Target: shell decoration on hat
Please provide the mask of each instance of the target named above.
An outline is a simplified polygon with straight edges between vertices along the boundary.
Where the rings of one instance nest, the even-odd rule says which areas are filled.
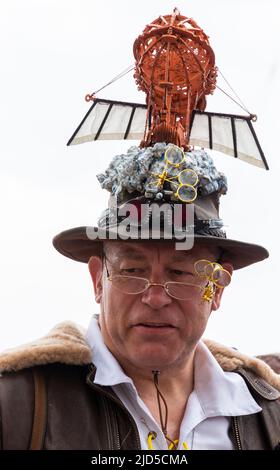
[[[114,157],[105,172],[97,176],[102,188],[108,190],[111,194],[115,196],[119,203],[126,199],[127,193],[143,195],[148,199],[157,200],[161,199],[181,202],[193,202],[194,198],[180,197],[184,189],[191,189],[191,193],[202,197],[207,196],[215,192],[222,194],[226,194],[227,190],[227,180],[224,174],[217,171],[210,155],[203,149],[183,152],[179,147],[172,144],[156,143],[153,147],[141,148],[134,146],[129,148],[126,154],[121,154]],[[167,174],[165,178],[160,179],[166,170]]]

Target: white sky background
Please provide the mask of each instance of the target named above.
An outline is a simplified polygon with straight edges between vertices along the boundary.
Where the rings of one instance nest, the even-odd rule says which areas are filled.
[[[162,14],[169,14],[176,5],[182,14],[194,18],[210,37],[217,64],[250,110],[259,116],[255,128],[270,167],[268,172],[221,154],[215,155],[216,166],[228,176],[229,192],[221,201],[221,215],[227,227],[228,237],[263,244],[271,252],[268,260],[235,273],[231,286],[227,288],[220,310],[212,314],[205,336],[252,354],[280,351],[279,336],[279,297],[280,255],[278,247],[279,235],[279,177],[280,169],[279,144],[279,108],[280,58],[279,51],[280,9],[278,0],[187,0],[146,2],[79,0],[7,0],[0,3],[1,76],[0,96],[1,162],[0,184],[1,218],[1,266],[0,270],[1,310],[0,350],[32,340],[45,334],[58,322],[69,319],[87,327],[91,314],[97,311],[87,267],[59,255],[52,246],[52,237],[62,230],[81,225],[95,225],[97,217],[107,204],[108,193],[100,188],[95,175],[104,170],[114,155],[123,152],[136,142],[96,142],[66,148],[66,143],[88,109],[84,96],[103,85],[133,62],[132,45],[147,24]],[[98,97],[140,102],[144,102],[144,94],[137,91],[132,73],[100,93]],[[207,110],[243,113],[217,90],[209,100]]]

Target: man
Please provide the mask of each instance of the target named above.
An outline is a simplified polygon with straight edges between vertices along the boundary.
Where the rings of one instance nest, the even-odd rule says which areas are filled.
[[[175,249],[174,243],[159,244],[148,242],[136,243],[130,242],[107,242],[104,257],[105,270],[99,257],[90,257],[89,266],[95,290],[96,301],[101,303],[100,328],[104,342],[127,375],[132,381],[143,404],[147,406],[156,422],[151,422],[151,415],[147,413],[146,418],[160,435],[159,425],[160,419],[152,373],[156,370],[160,371],[160,389],[168,404],[168,436],[172,442],[178,438],[188,399],[193,389],[194,371],[194,355],[198,341],[204,332],[211,310],[216,310],[219,306],[223,290],[218,288],[211,304],[201,301],[201,289],[206,281],[198,283],[194,269],[194,262],[201,258],[215,260],[215,249],[200,247],[180,255]],[[152,285],[143,292],[135,295],[128,295],[114,285],[114,275],[123,276],[123,281],[127,281],[128,276],[135,276],[150,279],[154,284],[166,281],[183,283],[188,282],[192,287],[192,298],[181,300],[173,297],[160,285]],[[223,266],[232,271],[232,266],[226,262]],[[94,337],[90,337],[89,342],[94,345]],[[125,283],[123,291],[128,290]],[[145,441],[145,429],[142,437]],[[161,440],[164,447],[164,436]],[[111,277],[107,277],[107,269]],[[143,442],[143,447],[148,443]]]
[[[190,153],[181,170],[191,169],[199,174],[198,195],[194,202],[194,225],[187,218],[179,228],[174,216],[174,204],[170,203],[173,231],[172,240],[165,237],[165,226],[159,218],[159,239],[152,238],[151,227],[139,217],[141,204],[149,203],[148,196],[151,188],[148,177],[141,188],[136,170],[129,182],[124,176],[130,164],[120,165],[118,158],[100,178],[104,187],[116,188],[118,209],[128,203],[137,209],[136,217],[130,219],[130,227],[137,227],[138,239],[124,238],[124,218],[110,206],[99,222],[98,230],[81,227],[63,232],[55,237],[54,246],[65,256],[88,263],[93,283],[96,302],[100,304],[100,314],[93,317],[85,336],[75,325],[67,323],[59,325],[46,337],[34,343],[2,354],[0,364],[3,375],[0,381],[1,441],[3,449],[215,449],[220,450],[243,449],[275,449],[280,441],[280,377],[260,359],[250,358],[235,350],[201,339],[211,312],[219,308],[224,290],[234,270],[264,259],[268,254],[262,247],[225,238],[218,212],[220,194],[225,192],[226,180],[213,166],[211,159],[204,151]],[[161,150],[155,145],[152,149],[133,151],[130,156],[138,169],[145,156],[151,160],[150,173],[155,174],[153,165],[164,166],[169,150],[183,152],[175,146],[163,145]],[[184,250],[178,248],[175,235],[180,231],[195,244]],[[171,190],[159,185],[153,200],[159,206],[164,196],[168,200]],[[154,158],[163,149],[165,158]],[[153,214],[150,210],[148,221],[152,222]],[[190,234],[190,226],[194,227],[194,234]]]

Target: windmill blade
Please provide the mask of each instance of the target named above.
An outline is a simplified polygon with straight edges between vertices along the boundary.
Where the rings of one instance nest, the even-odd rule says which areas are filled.
[[[215,150],[240,159],[246,162],[264,169],[268,170],[269,168],[253,127],[250,116],[245,116],[208,112],[194,111],[190,128],[190,144]]]
[[[146,122],[147,106],[144,104],[131,103],[101,99],[95,99],[91,107],[66,145],[73,145],[96,140],[142,140]]]
[[[268,169],[269,168],[253,127],[250,116],[243,116],[227,114],[197,111],[193,112],[190,130],[190,136],[189,143],[193,145],[216,150],[262,168]],[[95,99],[92,105],[66,145],[73,145],[96,140],[143,140],[146,122],[147,110],[147,106],[143,104],[125,102],[101,99]]]

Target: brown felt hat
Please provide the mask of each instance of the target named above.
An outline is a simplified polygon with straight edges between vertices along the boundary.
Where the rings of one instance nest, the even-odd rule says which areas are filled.
[[[269,256],[268,252],[264,247],[254,244],[226,238],[225,232],[219,226],[222,221],[218,217],[217,210],[213,201],[213,195],[209,197],[198,199],[194,205],[195,220],[194,223],[194,234],[189,234],[187,230],[173,233],[172,239],[165,237],[164,230],[160,230],[158,234],[158,238],[151,239],[150,234],[142,231],[137,238],[133,238],[127,237],[127,241],[132,240],[135,244],[138,241],[148,240],[152,243],[155,241],[168,242],[181,240],[177,237],[183,233],[186,238],[193,237],[194,247],[198,244],[206,246],[217,246],[221,251],[219,262],[229,262],[233,265],[234,269],[239,269],[263,260]],[[102,252],[102,245],[105,240],[123,240],[124,233],[122,228],[116,223],[110,225],[108,216],[109,210],[107,209],[104,216],[99,221],[99,227],[88,226],[78,227],[64,231],[55,236],[53,240],[54,247],[63,255],[74,260],[87,263],[90,257],[95,255],[100,256]]]

